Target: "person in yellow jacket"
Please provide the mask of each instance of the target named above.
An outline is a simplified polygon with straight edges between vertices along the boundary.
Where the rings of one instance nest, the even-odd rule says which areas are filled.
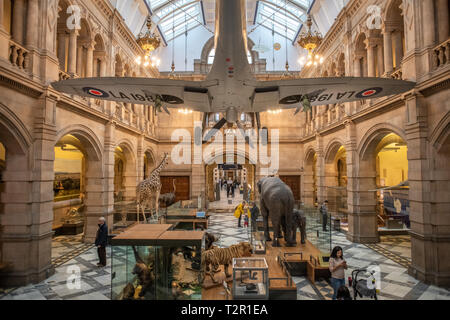
[[[235,217],[238,218],[238,227],[241,227],[241,219],[243,214],[248,214],[246,215],[250,218],[251,217],[249,207],[248,209],[247,203],[248,202],[244,201],[236,207],[234,214]]]

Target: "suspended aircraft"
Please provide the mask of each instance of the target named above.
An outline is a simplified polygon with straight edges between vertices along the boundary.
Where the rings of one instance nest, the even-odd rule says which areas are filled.
[[[243,126],[239,119],[241,113],[254,113],[260,127],[259,113],[272,109],[295,109],[295,115],[302,109],[306,111],[314,106],[347,102],[399,94],[410,90],[415,86],[415,82],[382,78],[365,77],[311,78],[265,81],[256,80],[251,71],[247,56],[247,42],[245,1],[237,0],[216,0],[215,57],[210,71],[204,81],[192,81],[156,78],[106,77],[70,79],[52,83],[53,87],[58,91],[79,96],[135,104],[153,105],[159,110],[163,109],[170,113],[167,108],[179,108],[208,113],[221,113],[225,115],[203,138],[203,143],[208,141],[227,123],[231,126],[235,123],[248,142]]]

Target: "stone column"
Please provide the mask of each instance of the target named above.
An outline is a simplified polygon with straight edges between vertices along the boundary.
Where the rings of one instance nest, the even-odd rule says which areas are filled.
[[[68,65],[68,71],[71,75],[72,76],[76,73],[77,61],[77,42],[78,30],[74,29],[70,31],[69,40],[69,51],[68,60],[69,58]]]
[[[82,65],[83,58],[82,60],[84,51],[82,44],[77,47],[77,74],[80,78],[82,76],[83,64]]]
[[[101,60],[100,67],[100,75],[101,77],[105,77],[106,75],[106,68],[107,62],[106,64],[106,59],[104,56]]]
[[[23,44],[24,36],[24,25],[25,7],[24,0],[15,0],[13,5],[12,26],[12,33],[13,39],[17,42],[21,44]]]
[[[354,76],[357,77],[361,77],[363,74],[361,69],[360,60],[362,57],[360,55],[356,55],[354,61]]]
[[[35,48],[38,46],[38,19],[39,9],[38,0],[28,0],[27,19],[26,43],[27,46]]]
[[[4,21],[3,16],[4,18],[4,0],[0,0],[0,59],[2,58],[6,60],[10,59],[9,58],[9,42],[10,36],[8,32],[5,29],[3,25]]]
[[[439,43],[443,42],[447,40],[449,36],[449,13],[448,0],[437,0],[437,12],[438,32],[438,37]]]
[[[2,199],[7,200],[2,203],[2,231],[1,236],[3,244],[3,261],[11,263],[12,268],[2,275],[1,280],[5,285],[21,286],[32,282],[36,283],[40,282],[52,274],[51,251],[53,212],[54,149],[56,132],[54,113],[56,106],[56,100],[44,94],[41,98],[30,105],[34,113],[33,136],[32,144],[25,154],[19,154],[13,151],[21,148],[10,146],[11,153],[8,154],[6,170],[3,175],[3,180],[6,186],[4,190],[6,194],[2,194]]]
[[[384,47],[384,71],[386,74],[390,74],[393,70],[393,60],[392,39],[392,32],[389,28],[385,28],[383,33]]]
[[[95,43],[91,43],[87,46],[86,65],[86,77],[92,77],[93,75],[93,55],[94,47]]]
[[[325,165],[323,139],[320,135],[316,135],[316,139],[317,149],[316,153],[317,155],[316,169],[317,181],[317,196],[319,203],[322,203],[325,199],[326,195],[325,174]]]
[[[437,158],[435,152],[435,146],[430,145],[428,138],[430,134],[428,130],[428,117],[430,101],[417,92],[413,92],[405,98],[406,107],[409,121],[405,125],[408,148],[408,178],[410,186],[409,193],[411,229],[411,253],[412,263],[408,270],[409,274],[424,282],[446,287],[450,286],[450,258],[448,254],[450,245],[450,221],[448,217],[448,166],[442,165],[442,159]]]
[[[395,67],[397,70],[402,67],[401,66],[403,58],[403,50],[402,31],[400,30],[398,30],[393,33],[393,41],[395,46],[394,51],[395,49]]]
[[[4,30],[4,25],[3,27],[4,19],[4,0],[0,0],[0,30]]]
[[[364,243],[375,243],[379,241],[377,229],[377,220],[376,213],[372,211],[375,206],[375,199],[373,193],[361,192],[361,190],[367,190],[371,179],[375,180],[375,176],[368,175],[358,166],[361,166],[359,157],[357,151],[357,142],[356,127],[354,123],[350,121],[345,121],[346,133],[346,139],[345,146],[347,158],[346,157],[347,167],[347,193],[348,215],[348,228],[347,239],[353,242]]]
[[[368,77],[374,77],[375,75],[375,46],[371,39],[367,39],[366,42],[367,57],[368,73]]]
[[[105,129],[104,158],[104,173],[105,171],[104,180],[104,204],[107,217],[107,224],[112,230],[113,224],[113,218],[114,196],[114,167],[115,133],[115,122],[107,122]]]
[[[435,22],[434,5],[434,1],[432,0],[423,0],[422,3],[423,8],[422,13],[423,13],[422,18],[424,37],[424,45],[427,46],[434,46],[436,37],[435,34]]]
[[[140,135],[137,139],[137,164],[136,162],[137,170],[137,181],[139,182],[143,180],[144,180],[144,135]]]
[[[58,57],[60,64],[60,69],[64,71],[67,69],[65,69],[66,61],[66,51],[65,53],[66,45],[66,35],[64,31],[63,32],[59,32],[57,36],[59,37],[57,38],[58,44]]]
[[[384,73],[384,65],[383,48],[380,42],[376,47],[377,49],[377,64],[379,77],[381,77]]]

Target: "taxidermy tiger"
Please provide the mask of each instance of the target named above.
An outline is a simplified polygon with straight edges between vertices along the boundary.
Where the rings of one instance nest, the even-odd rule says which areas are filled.
[[[136,263],[133,269],[132,274],[133,274],[137,275],[138,283],[142,288],[141,292],[138,293],[140,297],[144,296],[146,292],[154,281],[154,277],[150,269],[145,263],[143,259],[139,256],[139,254],[136,249],[135,246],[132,246],[136,261]]]
[[[203,276],[201,280],[203,282],[206,271],[210,269],[209,275],[214,283],[218,283],[214,278],[214,274],[219,267],[219,265],[224,265],[224,271],[227,278],[231,276],[228,272],[228,267],[232,262],[232,258],[246,257],[250,257],[252,253],[251,245],[247,242],[242,242],[236,245],[233,245],[227,248],[215,248],[202,252],[202,257],[201,261],[202,267],[202,272]],[[211,270],[210,265],[212,268]]]

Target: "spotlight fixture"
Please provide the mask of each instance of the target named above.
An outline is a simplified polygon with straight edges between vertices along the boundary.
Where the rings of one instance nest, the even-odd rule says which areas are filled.
[[[268,113],[273,114],[277,114],[281,113],[282,110],[280,109],[277,109],[273,110],[268,110]]]

